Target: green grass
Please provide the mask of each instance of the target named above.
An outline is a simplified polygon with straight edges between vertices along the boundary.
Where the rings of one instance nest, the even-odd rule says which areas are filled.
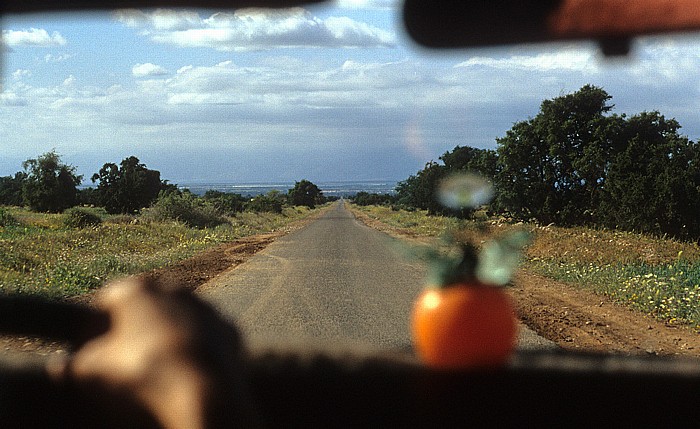
[[[178,222],[144,222],[140,217],[126,216],[111,216],[98,209],[85,209],[100,216],[102,223],[93,226],[78,228],[66,227],[64,215],[39,214],[18,208],[4,208],[16,221],[10,225],[0,228],[0,292],[13,292],[37,294],[50,297],[62,297],[78,295],[99,287],[109,280],[120,276],[138,273],[170,264],[222,243],[253,234],[276,230],[311,213],[305,209],[287,209],[281,214],[268,214],[243,213],[229,219],[229,223],[212,228],[195,229]]]
[[[589,289],[669,323],[689,324],[700,331],[700,246],[696,243],[683,242],[666,238],[633,233],[580,227],[570,228],[530,225],[513,225],[497,219],[470,221],[459,221],[439,216],[427,216],[426,212],[395,212],[383,207],[356,207],[374,218],[394,227],[410,231],[415,235],[438,236],[449,230],[460,230],[459,237],[479,244],[488,234],[498,235],[516,228],[524,228],[532,232],[533,240],[527,249],[523,264],[525,269],[575,286]]]
[[[525,265],[531,270],[557,280],[590,288],[641,311],[652,315],[670,324],[679,323],[691,325],[696,329],[700,329],[700,263],[682,259],[671,263],[654,265],[641,263],[602,265],[567,262],[556,263],[541,260],[530,261]]]
[[[362,206],[352,205],[353,208],[362,211],[370,217],[398,229],[404,230],[418,236],[429,237],[434,237],[442,235],[447,231],[457,230],[463,222],[453,218],[441,216],[428,216],[427,211],[421,210],[412,211],[400,210],[395,210],[389,207],[383,206]]]

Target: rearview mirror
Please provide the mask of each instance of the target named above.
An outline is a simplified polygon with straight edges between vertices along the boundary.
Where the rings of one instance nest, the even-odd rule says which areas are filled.
[[[629,41],[636,36],[672,32],[700,30],[700,2],[693,0],[522,0],[406,0],[404,6],[404,19],[406,30],[415,41],[427,47],[472,47],[530,43],[562,40],[593,39],[600,41],[604,52],[608,55],[626,54],[629,49]]]

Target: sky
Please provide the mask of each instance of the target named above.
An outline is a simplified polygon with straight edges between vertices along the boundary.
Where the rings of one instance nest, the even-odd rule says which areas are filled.
[[[314,181],[403,180],[457,145],[492,149],[513,124],[537,115],[541,101],[574,92],[587,83],[603,87],[613,98],[614,112],[631,114],[656,110],[681,122],[681,132],[696,142],[700,135],[700,36],[640,38],[633,46],[633,54],[621,61],[602,58],[595,44],[584,42],[433,51],[419,47],[406,37],[401,26],[399,3],[395,0],[337,0],[327,5],[283,10],[123,10],[75,15],[57,14],[2,17],[2,90],[0,94],[0,177],[21,171],[23,161],[53,150],[85,177],[84,183],[105,164],[133,156],[171,182],[269,182],[308,179]]]

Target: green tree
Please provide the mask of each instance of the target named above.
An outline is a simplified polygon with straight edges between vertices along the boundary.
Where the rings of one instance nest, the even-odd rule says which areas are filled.
[[[22,187],[28,175],[24,172],[18,172],[13,176],[0,177],[0,205],[6,205],[19,206],[23,205]]]
[[[246,204],[245,209],[249,211],[258,212],[264,212],[281,213],[285,202],[285,197],[278,190],[273,190],[265,194],[258,195],[253,198]]]
[[[667,234],[681,238],[700,238],[700,222],[697,215],[700,210],[700,146],[679,133],[680,126],[676,120],[666,118],[658,112],[646,112],[630,117],[610,114],[610,96],[600,88],[588,85],[577,92],[543,102],[540,113],[533,119],[516,123],[498,142],[498,165],[496,177],[497,198],[493,207],[525,220],[533,218],[543,223],[574,224],[590,224],[635,231]]]
[[[100,192],[96,188],[92,187],[87,187],[78,190],[78,204],[86,206],[101,206],[102,202],[100,198]]]
[[[680,126],[676,120],[666,118],[658,112],[644,112],[630,118],[625,125],[624,138],[627,144],[610,162],[603,199],[600,208],[601,221],[605,226],[642,232],[669,234],[676,237],[687,238],[700,236],[700,222],[697,215],[700,211],[700,148],[686,137],[679,135]]]
[[[446,175],[446,167],[435,162],[431,161],[421,170],[407,179],[398,183],[396,188],[398,203],[405,206],[427,210],[431,214],[435,214],[442,213],[444,209],[439,203],[436,197],[437,188],[441,179]]]
[[[598,204],[610,157],[618,150],[621,143],[620,130],[625,118],[608,114],[614,105],[608,104],[611,96],[601,88],[586,85],[577,92],[543,102],[537,116],[529,120],[516,123],[507,133],[505,137],[497,139],[498,155],[496,178],[497,195],[494,207],[523,219],[534,218],[545,223],[553,222],[570,225],[595,222],[593,208]]]
[[[361,206],[376,205],[388,205],[396,202],[396,195],[386,194],[369,193],[365,191],[360,191],[355,194],[351,199],[354,203]]]
[[[299,206],[306,206],[313,209],[318,204],[322,204],[324,200],[322,191],[313,183],[305,179],[296,182],[294,187],[288,191],[289,200],[292,205]]]
[[[246,198],[239,194],[235,193],[228,193],[215,190],[207,190],[203,197],[204,200],[212,204],[221,212],[231,216],[236,213],[241,212],[245,209],[245,205],[247,201]]]
[[[42,155],[35,159],[30,159],[23,162],[23,167],[27,175],[22,187],[23,201],[34,211],[43,212],[58,213],[77,204],[77,186],[82,182],[82,176],[75,174],[75,167],[61,163],[61,158],[54,150]]]
[[[472,209],[455,210],[444,208],[436,198],[439,185],[444,178],[453,173],[466,172],[476,173],[493,181],[496,174],[498,165],[496,152],[492,150],[480,149],[467,146],[457,146],[451,151],[446,152],[439,158],[443,165],[433,161],[427,163],[424,168],[404,181],[399,182],[396,189],[396,201],[402,206],[427,210],[431,214],[443,214],[452,215],[464,218],[471,215]]]
[[[450,173],[461,171],[467,171],[477,173],[482,176],[491,180],[495,178],[498,167],[498,157],[496,151],[492,150],[474,148],[467,146],[457,146],[452,151],[444,153],[439,159],[444,163],[446,171]]]
[[[122,160],[119,166],[113,163],[105,163],[100,171],[92,176],[93,183],[99,182],[97,188],[100,203],[108,213],[132,213],[137,212],[141,209],[147,207],[155,201],[161,191],[169,188],[168,183],[160,180],[160,172],[156,170],[151,170],[141,163],[137,157],[132,156]]]

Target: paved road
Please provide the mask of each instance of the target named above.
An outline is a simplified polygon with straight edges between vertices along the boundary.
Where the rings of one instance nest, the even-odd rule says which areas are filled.
[[[323,345],[341,342],[381,349],[410,350],[409,317],[413,301],[422,288],[425,275],[425,268],[409,261],[398,253],[387,236],[358,222],[341,201],[317,220],[300,230],[276,241],[242,265],[228,272],[201,288],[201,294],[241,327],[248,340],[253,346],[285,343],[311,342]],[[536,346],[540,340],[529,331],[527,346]]]

